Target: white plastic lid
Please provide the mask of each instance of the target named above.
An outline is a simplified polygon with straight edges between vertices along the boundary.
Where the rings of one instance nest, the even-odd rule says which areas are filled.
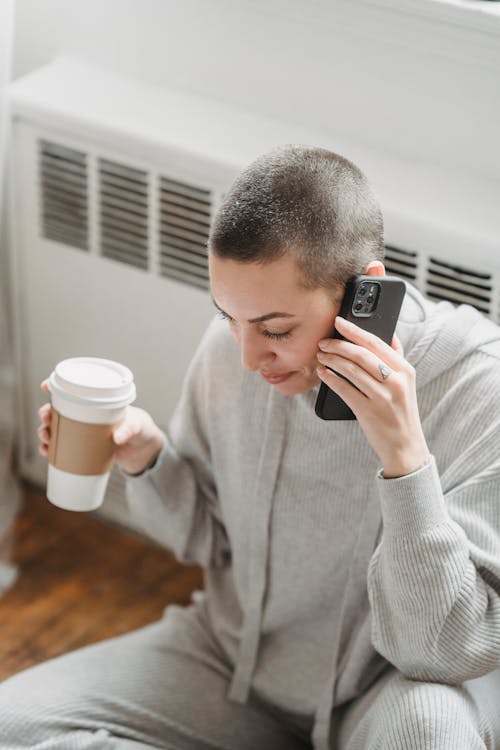
[[[78,357],[64,360],[57,364],[49,379],[49,390],[73,401],[86,403],[102,407],[127,405],[135,401],[136,391],[132,373],[126,366],[114,361],[100,358],[86,357]]]

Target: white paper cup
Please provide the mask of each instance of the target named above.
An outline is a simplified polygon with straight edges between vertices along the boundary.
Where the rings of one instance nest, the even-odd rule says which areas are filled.
[[[96,509],[103,501],[115,451],[112,435],[115,426],[124,419],[128,405],[135,401],[136,391],[131,370],[112,360],[88,357],[78,357],[61,361],[50,376],[48,383],[52,403],[51,434],[48,456],[47,497],[52,503],[61,508],[78,511],[88,511]]]

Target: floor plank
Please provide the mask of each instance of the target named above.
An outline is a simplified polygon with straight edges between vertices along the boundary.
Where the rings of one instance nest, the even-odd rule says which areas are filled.
[[[18,566],[18,577],[14,585],[0,599],[0,680],[26,667],[81,646],[135,629],[158,619],[168,603],[188,604],[192,590],[202,588],[202,574],[198,567],[180,565],[170,553],[131,531],[113,525],[89,514],[61,510],[49,503],[40,489],[25,485],[23,508],[13,528],[11,561]]]

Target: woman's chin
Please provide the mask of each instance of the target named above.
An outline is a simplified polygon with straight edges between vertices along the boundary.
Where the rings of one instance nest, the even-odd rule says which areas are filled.
[[[272,387],[284,395],[296,395],[308,392],[320,383],[320,381],[316,374],[307,375],[301,372],[297,372],[281,383],[275,384]]]

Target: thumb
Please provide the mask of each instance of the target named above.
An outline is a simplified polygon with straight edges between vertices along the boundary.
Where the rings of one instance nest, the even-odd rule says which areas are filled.
[[[142,428],[142,424],[137,411],[128,406],[125,418],[116,427],[113,433],[113,439],[116,445],[121,445],[127,442],[136,435],[139,434]]]
[[[118,445],[122,444],[125,440],[127,436],[126,430],[124,428],[120,428],[116,430],[115,430],[113,434],[113,440],[116,445]]]
[[[132,435],[132,431],[128,425],[121,425],[113,432],[113,439],[116,445],[120,445],[126,442]]]

